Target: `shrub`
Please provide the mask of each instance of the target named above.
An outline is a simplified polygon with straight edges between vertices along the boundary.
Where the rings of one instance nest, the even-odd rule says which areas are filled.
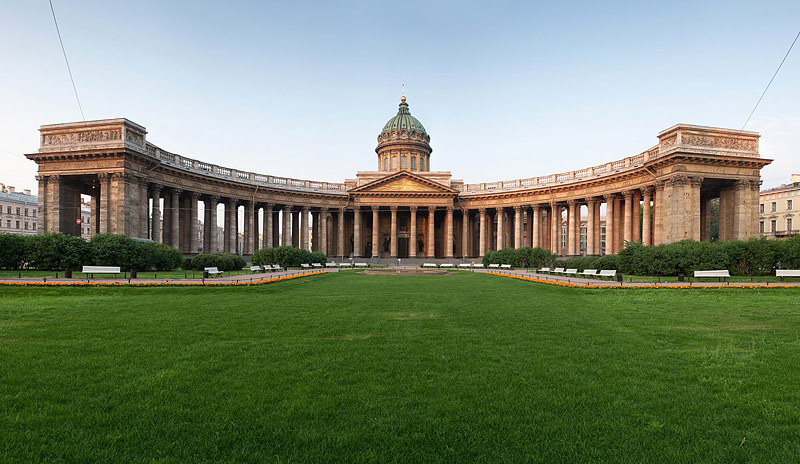
[[[137,250],[137,242],[126,236],[114,234],[98,234],[91,238],[92,264],[102,266],[119,266],[123,271],[127,271],[131,269],[141,270],[145,270],[149,269],[151,262],[151,258],[142,247]]]
[[[302,249],[289,246],[282,246],[280,247],[262,249],[253,254],[251,258],[251,263],[255,265],[277,264],[283,267],[297,267],[303,264],[320,263],[324,263],[328,260],[322,252],[312,252]]]
[[[515,267],[539,267],[552,265],[556,261],[556,257],[550,252],[541,248],[535,248],[526,247],[517,249],[507,248],[500,250],[487,252],[482,261],[484,265],[495,264],[510,264]]]
[[[26,251],[26,237],[16,234],[8,234],[4,233],[0,235],[0,268],[5,269],[21,269],[28,259]]]
[[[67,268],[76,269],[91,262],[91,255],[89,244],[80,237],[63,234],[45,234],[26,237],[26,257],[31,267],[41,270],[55,270]]]
[[[244,259],[238,255],[222,253],[218,253],[216,254],[201,254],[194,257],[191,261],[192,269],[200,271],[207,267],[216,267],[221,271],[232,271],[242,269],[246,264]]]

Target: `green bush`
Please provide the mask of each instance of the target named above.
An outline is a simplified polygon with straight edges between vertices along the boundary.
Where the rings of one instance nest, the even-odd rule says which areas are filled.
[[[254,253],[251,259],[251,263],[255,265],[277,264],[283,267],[298,267],[302,264],[320,263],[324,263],[328,260],[322,252],[312,252],[302,249],[289,246],[282,246],[280,247],[262,249]]]
[[[535,248],[526,247],[518,249],[506,248],[501,250],[491,251],[485,254],[482,261],[485,266],[492,264],[510,264],[514,267],[537,268],[544,266],[549,266],[556,262],[556,256],[549,251],[541,248]]]
[[[221,271],[232,271],[242,269],[246,263],[240,255],[221,253],[215,254],[201,254],[194,257],[191,261],[192,269],[200,271],[204,270],[207,267],[216,267]]]
[[[26,237],[18,234],[8,234],[4,233],[0,235],[0,269],[21,269],[27,260],[26,247]]]
[[[26,236],[26,259],[29,267],[41,270],[55,270],[67,268],[77,269],[84,265],[91,263],[91,251],[88,243],[80,237],[63,234],[49,234]]]

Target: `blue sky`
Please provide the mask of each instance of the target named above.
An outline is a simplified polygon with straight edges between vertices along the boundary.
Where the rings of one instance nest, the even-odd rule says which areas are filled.
[[[53,0],[86,119],[126,117],[148,128],[148,140],[172,152],[235,168],[282,176],[333,181],[353,178],[356,171],[376,169],[375,140],[384,123],[395,114],[403,81],[412,114],[419,118],[431,136],[433,170],[451,170],[454,177],[474,182],[521,178],[579,169],[636,154],[656,144],[658,132],[679,122],[739,129],[800,27],[800,2],[501,2],[258,2],[146,1],[134,2]],[[35,165],[19,154],[37,150],[40,124],[81,120],[46,0],[0,4],[0,139],[0,182],[34,189]],[[795,48],[747,128],[762,132],[761,155],[776,161],[762,172],[765,186],[779,185],[800,169],[800,46]]]

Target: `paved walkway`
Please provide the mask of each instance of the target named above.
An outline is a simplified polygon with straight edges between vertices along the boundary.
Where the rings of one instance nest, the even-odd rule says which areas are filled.
[[[291,270],[278,272],[247,274],[233,275],[217,277],[206,279],[199,278],[193,279],[176,278],[150,279],[96,278],[92,279],[80,278],[67,279],[62,277],[58,278],[46,277],[24,277],[20,278],[6,277],[0,278],[0,282],[7,283],[90,283],[147,284],[156,283],[160,284],[171,283],[187,284],[220,283],[246,283],[275,278],[308,274],[321,272],[337,272],[337,269],[303,269],[301,270]]]

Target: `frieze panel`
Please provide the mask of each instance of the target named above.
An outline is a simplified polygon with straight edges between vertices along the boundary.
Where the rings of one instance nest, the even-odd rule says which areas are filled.
[[[121,140],[122,136],[121,128],[112,130],[90,131],[75,132],[64,134],[48,134],[42,136],[42,146],[65,145],[81,143],[102,142]]]
[[[755,141],[730,137],[719,137],[685,134],[684,134],[682,136],[682,144],[687,145],[703,147],[719,148],[748,151],[756,151],[757,149]]]
[[[144,138],[141,134],[134,132],[129,129],[130,130],[126,130],[126,142],[130,142],[143,147],[144,145]]]

